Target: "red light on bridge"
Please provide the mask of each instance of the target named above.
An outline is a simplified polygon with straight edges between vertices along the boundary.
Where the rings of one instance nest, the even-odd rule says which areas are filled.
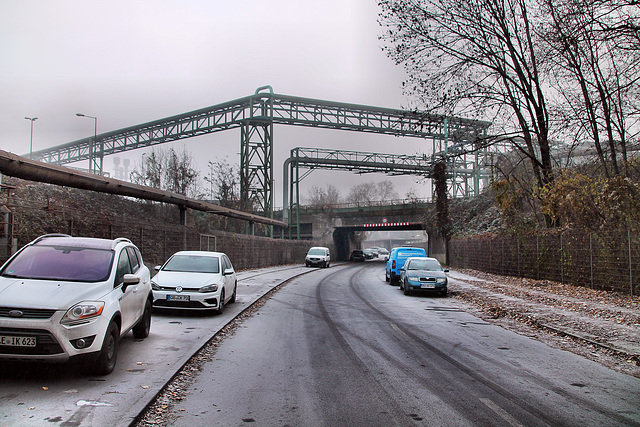
[[[384,223],[367,224],[363,224],[364,227],[386,227],[403,226],[407,226],[411,224],[408,222],[400,222],[394,223],[382,222]]]

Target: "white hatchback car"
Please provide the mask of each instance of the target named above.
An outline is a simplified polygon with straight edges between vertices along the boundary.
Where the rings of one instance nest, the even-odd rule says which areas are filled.
[[[120,338],[132,329],[135,338],[147,338],[150,329],[152,296],[149,269],[144,265],[139,249],[124,237],[113,240],[55,235],[41,236],[25,246],[7,261],[0,269],[0,359],[10,359],[63,362],[70,359],[87,358],[96,374],[109,374],[116,365]]]
[[[155,267],[157,274],[152,278],[153,298],[153,307],[159,308],[205,310],[213,309],[219,314],[223,312],[225,304],[235,302],[237,293],[237,282],[236,275],[230,260],[226,254],[219,252],[197,251],[180,251],[171,256],[164,265]]]

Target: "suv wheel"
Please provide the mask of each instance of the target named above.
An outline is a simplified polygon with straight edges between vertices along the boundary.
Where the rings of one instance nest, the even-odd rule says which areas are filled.
[[[107,329],[99,356],[96,362],[95,371],[97,374],[104,375],[111,373],[114,369],[116,364],[119,347],[119,329],[116,323],[112,321]]]
[[[138,323],[134,326],[132,330],[135,339],[143,339],[148,337],[151,325],[151,304],[149,300],[146,300],[145,307],[142,316]]]

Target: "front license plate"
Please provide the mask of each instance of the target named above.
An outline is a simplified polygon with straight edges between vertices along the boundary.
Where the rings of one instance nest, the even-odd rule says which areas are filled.
[[[0,336],[0,345],[18,347],[36,347],[36,337],[6,336]]]
[[[423,283],[422,285],[421,283],[421,288],[430,289],[431,289],[435,288],[435,284],[431,283]]]
[[[167,295],[167,300],[170,301],[190,301],[190,296],[188,295]]]

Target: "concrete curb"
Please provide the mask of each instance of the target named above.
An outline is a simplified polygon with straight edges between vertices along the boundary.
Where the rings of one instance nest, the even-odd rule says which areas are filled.
[[[177,363],[178,368],[173,373],[167,372],[168,375],[160,377],[154,384],[147,394],[132,405],[129,410],[122,418],[122,420],[131,420],[123,425],[133,426],[140,421],[144,414],[155,400],[172,381],[178,376],[193,357],[195,356],[205,347],[225,328],[234,322],[247,311],[251,309],[261,301],[269,297],[283,286],[294,279],[310,273],[316,271],[316,269],[311,269],[288,278],[270,288],[263,293],[258,295],[247,304],[247,306],[233,316],[226,322],[216,330],[208,338],[197,341],[191,349]]]

